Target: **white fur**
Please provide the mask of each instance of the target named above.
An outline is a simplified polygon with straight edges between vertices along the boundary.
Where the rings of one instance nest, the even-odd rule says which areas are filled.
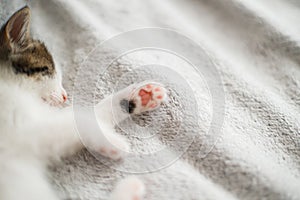
[[[97,120],[100,126],[102,134],[97,130],[90,128],[89,124],[92,120],[82,111],[80,120],[88,126],[78,137],[76,130],[72,107],[62,108],[53,107],[45,103],[42,99],[45,96],[50,96],[54,92],[60,94],[62,90],[61,81],[58,74],[54,79],[45,80],[40,83],[33,82],[25,75],[15,75],[9,67],[7,63],[0,63],[0,105],[1,105],[0,118],[0,200],[17,200],[21,199],[40,200],[53,200],[58,199],[44,176],[45,166],[50,162],[58,160],[62,157],[73,153],[83,147],[80,138],[84,140],[87,145],[95,151],[107,157],[114,159],[119,159],[124,157],[125,153],[129,150],[129,146],[125,139],[115,133],[113,127],[115,123],[113,119],[111,101],[113,96],[108,97],[98,104],[95,109]],[[116,196],[128,196],[128,198],[122,198],[122,200],[133,199],[140,188],[144,188],[143,183],[139,181],[131,181],[130,178],[126,187],[133,188],[132,190],[120,189],[116,190],[116,194],[111,195],[114,200]],[[117,93],[114,97],[118,100],[130,93],[130,87]],[[117,109],[119,120],[125,119],[128,115],[120,110],[119,105],[114,105]],[[129,186],[131,184],[139,186],[137,187]]]

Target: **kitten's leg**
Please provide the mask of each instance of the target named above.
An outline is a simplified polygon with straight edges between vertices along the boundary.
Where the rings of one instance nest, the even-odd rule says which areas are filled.
[[[115,151],[114,147],[120,148],[126,151],[128,150],[128,146],[124,139],[120,136],[113,134],[114,129],[106,129],[100,128],[93,112],[92,112],[87,109],[81,109],[76,111],[75,118],[74,116],[74,112],[72,107],[52,112],[44,113],[47,117],[36,122],[33,127],[28,130],[32,133],[35,133],[34,137],[26,137],[26,133],[24,140],[26,140],[34,146],[38,146],[36,149],[40,152],[36,152],[40,155],[56,160],[63,156],[71,155],[80,149],[85,145],[89,149],[105,156],[109,153],[111,159],[120,159],[122,155]],[[105,151],[109,149],[109,152]]]
[[[115,125],[127,118],[132,113],[136,114],[156,109],[167,97],[166,93],[166,89],[157,83],[148,83],[141,85],[132,85],[108,97],[103,100],[96,106],[95,110],[98,122],[104,134],[107,138],[105,146],[101,146],[101,154],[107,157],[114,159],[118,159],[124,156],[129,148],[128,143],[120,136],[115,133]]]
[[[131,85],[104,99],[96,106],[96,111],[99,122],[106,122],[109,126],[114,127],[118,123],[129,117],[130,114],[139,114],[143,112],[150,111],[159,108],[162,102],[164,102],[167,98],[167,93],[165,88],[161,84],[157,83],[143,83],[142,85],[134,84],[136,85]]]
[[[27,200],[58,200],[55,194],[51,189],[51,187],[43,173],[43,167],[35,163],[36,162],[28,159],[25,160],[13,159],[10,154],[7,159],[3,160],[1,157],[1,162],[0,167],[1,171],[0,176],[0,200],[20,200],[22,199]]]
[[[79,111],[78,108],[74,119],[74,115],[73,108],[71,107],[47,113],[42,113],[41,116],[45,115],[46,117],[35,123],[31,130],[37,133],[36,137],[39,141],[35,142],[36,139],[29,138],[34,143],[40,144],[41,148],[41,152],[51,157],[55,156],[59,158],[62,156],[72,154],[85,145],[90,149],[99,153],[104,156],[117,160],[125,156],[129,149],[129,145],[125,139],[125,138],[115,133],[115,125],[126,118],[132,113],[139,113],[157,108],[162,101],[166,98],[166,90],[158,84],[153,84],[149,83],[141,86],[136,86],[132,85],[104,99],[98,104],[92,112],[83,109]],[[79,129],[77,133],[77,127],[84,127]],[[128,102],[127,107],[123,102]],[[131,111],[128,106],[132,106]],[[73,120],[76,118],[76,122]]]
[[[75,112],[75,118],[74,116],[74,112],[72,107],[44,113],[41,116],[45,115],[46,117],[40,119],[36,122],[32,122],[33,126],[27,129],[31,134],[24,134],[24,140],[36,147],[38,150],[37,154],[43,157],[50,158],[56,160],[63,156],[71,155],[80,149],[84,146],[93,151],[109,158],[117,160],[123,157],[124,154],[129,150],[129,146],[123,137],[114,133],[114,127],[112,127],[110,123],[106,123],[104,120],[99,124],[95,116],[93,108],[87,109],[81,108]],[[27,135],[30,135],[34,137],[27,137]],[[101,114],[106,112],[100,111]]]
[[[122,180],[118,183],[117,184],[110,197],[109,200],[141,200],[145,194],[145,187],[141,180],[135,177],[129,177]]]

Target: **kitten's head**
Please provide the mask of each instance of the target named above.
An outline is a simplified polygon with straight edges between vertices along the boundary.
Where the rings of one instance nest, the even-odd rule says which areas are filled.
[[[65,91],[62,86],[61,79],[61,74],[59,69],[55,65],[52,57],[43,43],[30,37],[30,9],[26,6],[19,10],[10,17],[8,21],[4,24],[0,31],[0,68],[1,78],[5,79],[8,81],[13,81],[21,87],[31,90],[52,105],[57,105],[66,101],[67,96]]]

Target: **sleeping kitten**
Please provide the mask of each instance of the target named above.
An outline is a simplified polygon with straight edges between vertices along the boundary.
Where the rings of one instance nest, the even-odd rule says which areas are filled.
[[[30,10],[27,6],[14,13],[0,31],[0,103],[1,107],[0,118],[0,200],[54,200],[58,199],[47,180],[44,173],[48,164],[64,156],[70,155],[83,147],[76,130],[72,107],[60,108],[56,107],[67,101],[67,95],[62,86],[61,72],[43,43],[30,37],[29,31],[30,17]],[[129,86],[116,94],[101,101],[95,108],[97,120],[102,133],[91,128],[89,117],[83,115],[81,119],[86,126],[85,132],[80,135],[89,147],[91,149],[106,157],[117,160],[123,158],[129,150],[129,145],[125,139],[115,133],[113,124],[111,98],[117,99],[119,104],[113,109],[117,110],[119,116],[118,121],[123,120],[131,114],[136,114],[157,108],[166,97],[166,90],[158,84],[149,83],[138,86]],[[137,177],[129,177],[118,183],[110,198],[112,200],[138,200],[143,197],[145,190],[143,183]]]

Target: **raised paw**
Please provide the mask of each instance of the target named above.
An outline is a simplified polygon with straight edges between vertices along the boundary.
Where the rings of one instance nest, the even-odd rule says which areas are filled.
[[[122,137],[118,135],[111,134],[105,136],[107,141],[102,145],[100,146],[98,150],[101,155],[109,158],[114,160],[118,160],[123,158],[129,150],[129,145],[126,140]]]
[[[136,177],[132,176],[133,177],[128,177],[120,181],[115,188],[111,195],[111,196],[110,200],[142,200],[145,194],[145,187],[142,181]]]
[[[153,110],[159,107],[163,101],[167,98],[166,89],[161,85],[157,83],[148,83],[134,89],[130,96],[128,106],[129,110],[128,108],[129,113],[139,114],[140,113]]]

